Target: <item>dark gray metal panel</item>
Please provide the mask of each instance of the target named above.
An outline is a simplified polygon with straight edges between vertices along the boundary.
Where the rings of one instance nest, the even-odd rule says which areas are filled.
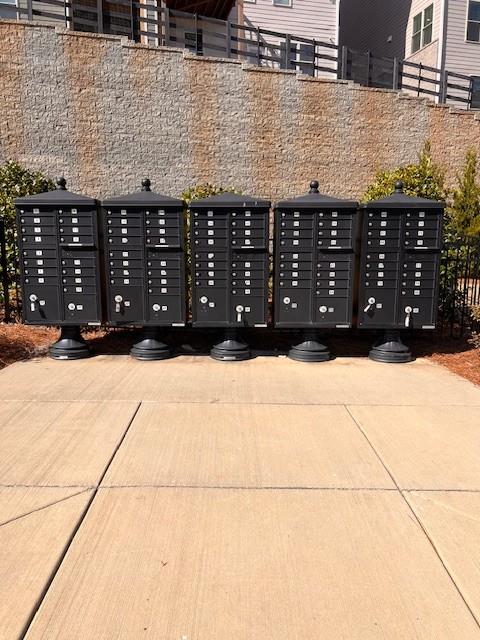
[[[311,202],[308,197],[285,202],[283,206],[278,205],[275,212],[274,265],[274,321],[276,327],[338,327],[347,328],[353,324],[353,303],[355,283],[356,253],[358,229],[358,214],[357,203],[326,198],[319,196],[315,207],[310,206]],[[314,194],[312,200],[320,194]]]
[[[147,190],[128,196],[108,200],[103,203],[103,223],[106,242],[105,263],[106,267],[107,319],[110,325],[123,325],[130,324],[160,326],[184,325],[186,321],[186,287],[184,237],[184,218],[183,201],[161,196]]]
[[[96,200],[60,190],[18,200],[16,205],[19,251],[23,297],[23,316],[26,323],[63,325],[100,324],[102,317],[101,292],[99,261],[98,211]]]
[[[239,196],[235,194],[220,194],[220,196],[191,203],[192,291],[192,321],[194,326],[231,327],[266,325],[268,320],[268,282],[269,270],[268,241],[269,203],[246,196]]]
[[[380,201],[381,206],[367,206],[364,221],[359,294],[358,326],[362,328],[396,329],[407,328],[434,328],[438,303],[438,281],[440,250],[442,239],[442,223],[443,207],[436,202],[429,208],[422,199],[412,198],[396,192],[392,197]],[[393,202],[391,207],[386,205]]]

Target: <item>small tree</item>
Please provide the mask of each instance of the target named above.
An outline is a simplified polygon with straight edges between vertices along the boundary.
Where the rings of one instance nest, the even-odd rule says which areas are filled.
[[[447,191],[445,187],[445,175],[443,169],[433,161],[430,143],[427,141],[419,155],[418,163],[405,165],[392,170],[384,170],[377,173],[373,182],[367,189],[362,199],[364,202],[388,196],[394,191],[395,183],[399,180],[403,181],[406,194],[421,197],[437,200],[447,200]]]
[[[451,204],[447,211],[447,228],[453,233],[460,236],[478,236],[480,233],[480,187],[477,181],[478,155],[474,149],[467,151],[463,172],[457,175],[458,186],[453,191]]]
[[[15,211],[14,201],[17,198],[55,189],[53,181],[46,177],[40,172],[33,172],[23,167],[15,161],[11,160],[0,166],[0,216],[5,220],[5,229],[7,250],[8,268],[10,274],[15,271],[14,259],[16,238]]]

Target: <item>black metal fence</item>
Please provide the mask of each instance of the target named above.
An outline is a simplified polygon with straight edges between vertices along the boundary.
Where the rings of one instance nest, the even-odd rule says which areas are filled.
[[[440,330],[443,336],[456,337],[462,337],[472,331],[480,330],[479,323],[474,321],[471,315],[471,308],[480,304],[480,237],[463,238],[445,242],[442,254],[441,267],[439,323]]]
[[[7,322],[11,320],[12,312],[10,301],[10,290],[9,273],[7,256],[5,230],[5,225],[3,219],[0,219],[0,320],[3,320]],[[18,282],[17,274],[15,274],[15,280]]]
[[[294,70],[315,77],[324,76],[350,80],[365,86],[402,90],[414,95],[428,97],[439,102],[468,108],[480,105],[480,96],[472,77],[402,60],[377,57],[368,52],[355,51],[347,47],[261,28],[169,9],[158,5],[156,0],[59,0],[18,0],[16,5],[0,0],[0,16],[13,18],[63,23],[67,27],[79,31],[95,32],[125,36],[134,41],[160,46],[172,46],[186,49],[197,55],[234,58],[254,65]]]

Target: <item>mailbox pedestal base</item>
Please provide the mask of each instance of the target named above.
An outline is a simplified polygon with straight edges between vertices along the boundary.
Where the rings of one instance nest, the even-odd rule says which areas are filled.
[[[399,331],[386,331],[376,342],[369,353],[369,358],[374,361],[385,363],[406,363],[412,361],[412,355],[410,349],[402,342]]]
[[[143,334],[141,340],[137,343],[133,345],[130,351],[130,355],[140,360],[161,360],[171,357],[171,350],[166,344],[159,340],[159,331],[157,327],[152,328],[148,327],[143,329]]]
[[[247,344],[237,338],[236,331],[234,330],[226,330],[223,341],[217,344],[211,349],[210,354],[213,359],[221,361],[241,361],[249,359],[251,356],[250,350]]]
[[[305,331],[303,335],[303,341],[290,349],[288,353],[289,358],[297,361],[306,362],[322,362],[330,360],[330,353],[328,347],[318,341],[316,331]]]
[[[81,335],[79,326],[63,326],[61,329],[60,339],[49,347],[49,354],[53,359],[66,360],[71,360],[85,358],[91,356],[89,348],[87,344]]]

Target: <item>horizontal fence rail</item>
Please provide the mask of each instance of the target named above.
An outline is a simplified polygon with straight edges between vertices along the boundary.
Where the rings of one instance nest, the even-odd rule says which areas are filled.
[[[0,17],[62,23],[73,30],[125,36],[134,41],[159,46],[172,46],[186,49],[197,55],[212,56],[238,59],[253,65],[290,70],[316,77],[333,77],[352,81],[360,85],[404,91],[413,95],[427,97],[442,104],[446,103],[465,108],[476,108],[480,106],[480,92],[475,88],[473,77],[403,60],[373,56],[370,52],[355,51],[347,47],[261,28],[246,24],[242,25],[223,20],[169,9],[158,4],[156,0],[16,0],[16,4],[11,1],[0,0]]]

